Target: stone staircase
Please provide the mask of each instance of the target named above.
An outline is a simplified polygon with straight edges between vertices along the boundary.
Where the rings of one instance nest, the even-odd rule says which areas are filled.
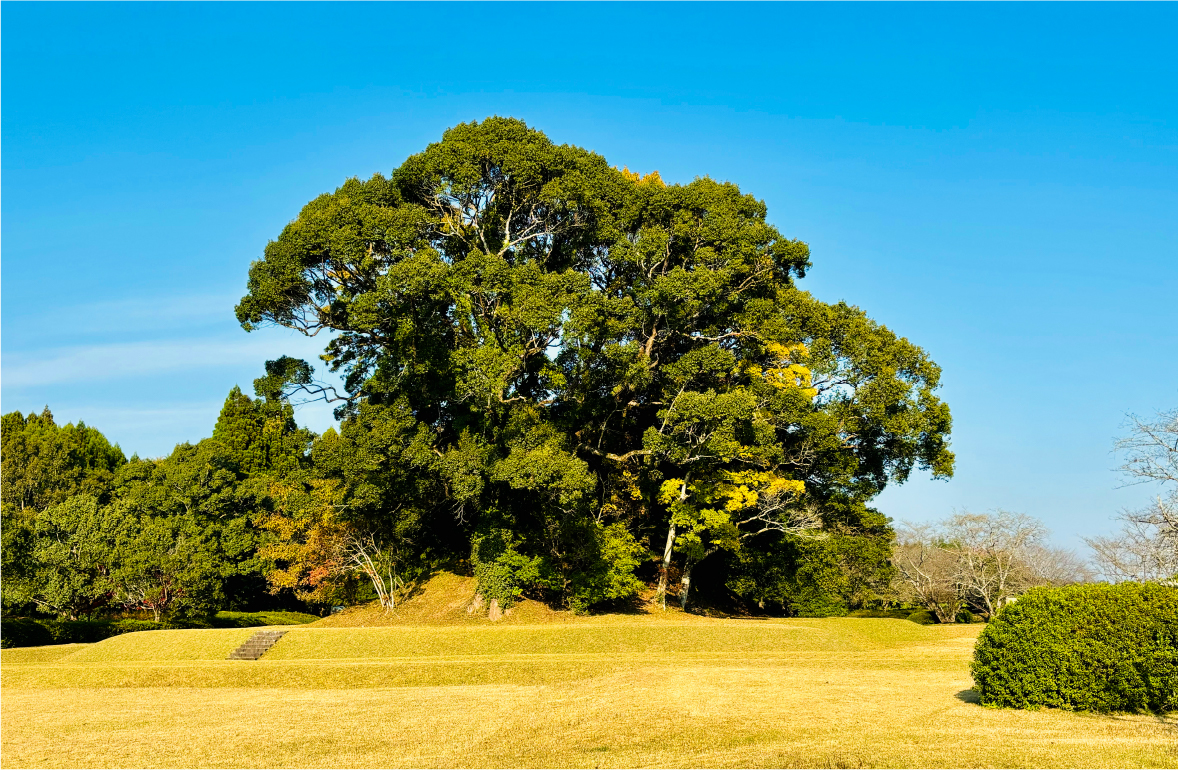
[[[278,630],[263,630],[255,633],[244,643],[229,654],[228,660],[257,660],[277,642],[286,632]]]

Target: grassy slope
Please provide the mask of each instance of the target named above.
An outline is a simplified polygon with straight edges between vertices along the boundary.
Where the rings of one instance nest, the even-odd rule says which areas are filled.
[[[569,619],[529,606],[497,626],[467,615],[453,582],[426,592],[392,619],[353,612],[350,619],[370,627],[343,627],[348,615],[294,628],[259,662],[222,660],[251,630],[164,631],[124,635],[93,645],[3,651],[3,765],[8,766],[819,766],[1178,766],[1178,725],[1173,718],[989,710],[973,703],[967,664],[979,627],[924,627],[902,621],[865,619],[742,621],[659,614]]]

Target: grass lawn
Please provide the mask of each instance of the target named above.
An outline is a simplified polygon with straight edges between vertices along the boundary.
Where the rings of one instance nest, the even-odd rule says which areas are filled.
[[[397,624],[374,627],[344,627],[339,620],[292,628],[260,662],[226,661],[227,653],[253,632],[249,629],[144,632],[118,636],[97,644],[6,650],[2,652],[2,763],[4,767],[195,766],[205,767],[350,766],[653,766],[902,767],[1059,766],[1178,767],[1178,718],[990,710],[975,704],[967,665],[979,626],[924,626],[888,619],[726,620],[671,614],[664,616],[608,616],[557,622]]]

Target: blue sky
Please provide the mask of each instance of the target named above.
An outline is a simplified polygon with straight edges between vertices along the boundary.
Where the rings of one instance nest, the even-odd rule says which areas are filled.
[[[948,483],[918,477],[877,500],[896,519],[931,520],[961,509],[1007,508],[1043,518],[1065,546],[1108,529],[1118,508],[1141,504],[1155,489],[1121,488],[1112,447],[1127,413],[1178,407],[1178,58],[1172,54],[1178,7],[1172,4],[548,5],[4,3],[0,8],[2,240],[0,409],[30,411],[48,404],[61,421],[87,420],[131,452],[154,456],[209,434],[227,390],[258,377],[263,360],[285,353],[314,359],[319,346],[277,330],[245,334],[231,314],[251,262],[305,202],[351,177],[389,171],[455,123],[496,114],[520,117],[555,139],[600,151],[614,164],[684,182],[702,174],[731,181],[766,201],[773,223],[811,246],[815,266],[802,285],[826,301],[844,299],[928,350],[944,370],[943,395],[954,412],[958,474]],[[309,405],[298,416],[317,431],[330,425],[330,411]]]

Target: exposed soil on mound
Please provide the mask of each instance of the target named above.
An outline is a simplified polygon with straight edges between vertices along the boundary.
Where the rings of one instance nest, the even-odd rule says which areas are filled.
[[[542,602],[530,599],[522,599],[503,612],[498,620],[490,620],[490,607],[476,595],[476,578],[440,571],[410,589],[393,610],[386,611],[376,602],[349,608],[310,624],[314,627],[366,627],[412,625],[527,625],[597,621],[607,618],[632,618],[639,616],[668,620],[675,619],[684,620],[702,615],[708,616],[731,617],[730,613],[710,608],[695,607],[692,612],[684,613],[679,610],[678,603],[670,597],[665,611],[653,603],[654,588],[646,590],[633,607],[618,611],[580,615],[554,608]]]
[[[376,602],[347,609],[311,624],[317,627],[360,627],[408,625],[502,624],[529,624],[561,622],[571,617],[571,613],[555,610],[543,603],[528,599],[521,600],[505,611],[498,621],[488,619],[488,607],[485,602],[476,601],[476,579],[441,570],[421,584],[412,588],[393,610],[386,611]]]
[[[648,585],[632,606],[586,615],[577,615],[532,599],[520,599],[493,621],[496,612],[477,594],[476,578],[441,570],[408,590],[393,610],[386,611],[376,602],[349,608],[311,624],[317,627],[363,627],[413,625],[517,624],[522,625],[599,621],[607,618],[632,619],[638,616],[678,621],[702,617],[768,617],[760,613],[751,613],[732,593],[721,590],[693,593],[692,607],[686,614],[679,609],[678,598],[673,594],[669,595],[666,610],[654,603],[655,587]],[[676,581],[672,581],[672,589],[677,588]]]

